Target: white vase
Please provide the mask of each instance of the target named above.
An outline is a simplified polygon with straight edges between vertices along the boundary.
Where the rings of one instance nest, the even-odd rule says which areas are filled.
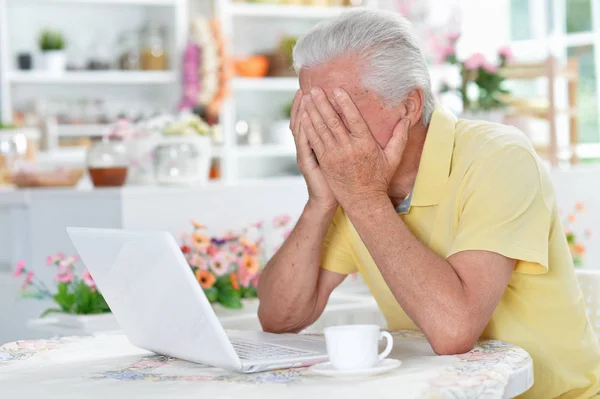
[[[194,135],[174,135],[161,138],[156,146],[154,160],[155,177],[157,183],[167,185],[194,184],[203,184],[207,182],[209,177],[212,154],[212,142],[210,136]]]
[[[48,72],[52,74],[60,74],[65,72],[67,63],[65,51],[61,50],[53,50],[49,51],[42,51],[42,62],[44,69]]]
[[[289,119],[287,120],[279,120],[272,123],[270,127],[270,141],[275,144],[280,145],[284,147],[294,148],[295,144],[293,135],[289,127],[290,121]]]
[[[461,117],[462,119],[473,120],[477,120],[489,122],[494,123],[504,123],[504,112],[500,110],[490,110],[486,111],[480,110],[475,111],[467,110],[462,112]]]

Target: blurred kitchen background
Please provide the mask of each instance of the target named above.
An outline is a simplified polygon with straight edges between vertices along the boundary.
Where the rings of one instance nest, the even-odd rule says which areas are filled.
[[[9,340],[51,335],[50,330],[37,328],[34,321],[49,302],[20,298],[22,280],[13,276],[14,266],[23,261],[41,280],[54,285],[52,271],[45,266],[48,255],[74,252],[64,229],[70,225],[171,231],[178,238],[192,218],[208,226],[208,232],[218,234],[282,214],[298,217],[307,198],[304,183],[296,167],[294,142],[288,127],[291,100],[299,84],[291,65],[291,51],[298,37],[316,23],[353,7],[381,8],[400,13],[412,21],[427,58],[438,101],[460,116],[516,125],[529,137],[552,173],[576,268],[600,269],[600,142],[598,94],[600,90],[600,0],[75,0],[0,0],[0,344]]]

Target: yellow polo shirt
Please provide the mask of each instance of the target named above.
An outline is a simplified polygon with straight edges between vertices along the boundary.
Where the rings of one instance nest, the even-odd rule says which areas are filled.
[[[527,138],[517,130],[507,126],[475,121],[458,120],[439,106],[435,111],[428,131],[408,213],[399,216],[420,241],[444,258],[465,250],[487,250],[518,260],[506,290],[481,337],[501,340],[521,346],[531,354],[534,364],[534,386],[521,397],[539,399],[560,398],[589,398],[600,391],[600,345],[586,315],[584,299],[578,285],[563,228],[559,219],[553,186],[549,174],[535,153]],[[396,300],[358,234],[341,208],[336,213],[325,242],[322,268],[344,274],[359,272],[368,285],[387,321],[389,329],[418,329]]]

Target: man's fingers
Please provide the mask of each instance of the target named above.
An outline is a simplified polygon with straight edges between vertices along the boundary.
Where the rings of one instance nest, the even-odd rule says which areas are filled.
[[[384,153],[389,164],[395,170],[399,165],[408,140],[408,132],[410,125],[410,120],[406,118],[398,123],[394,129],[392,137],[389,141],[384,149]]]
[[[317,109],[313,100],[310,95],[305,95],[303,101],[303,105],[310,119],[312,128],[321,139],[322,143],[326,145],[330,145],[334,143],[335,139],[333,135],[320,113]],[[312,143],[310,136],[309,137],[309,141]]]
[[[348,132],[340,117],[333,107],[326,94],[322,89],[316,87],[311,90],[311,97],[317,110],[320,114],[324,122],[332,133],[336,140],[340,141],[348,139]]]
[[[368,137],[372,137],[372,136],[366,123],[348,93],[343,88],[335,88],[333,91],[335,100],[339,106],[345,118],[352,136],[359,138]]]
[[[291,108],[290,119],[290,128],[295,135],[300,127],[299,125],[300,119],[300,107],[302,100],[303,95],[302,90],[298,90],[293,100]]]
[[[301,125],[298,131],[294,138],[295,139],[298,165],[300,166],[304,165],[304,166],[308,165],[312,162],[315,161],[313,152],[311,148],[307,136]]]
[[[318,160],[321,157],[324,151],[324,144],[322,139],[320,135],[316,131],[314,127],[311,119],[307,111],[304,111],[301,118],[302,124],[302,129],[306,135],[311,148],[314,152]]]

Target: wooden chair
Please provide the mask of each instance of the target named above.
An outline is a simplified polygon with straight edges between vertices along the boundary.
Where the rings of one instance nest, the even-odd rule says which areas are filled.
[[[558,135],[557,128],[557,116],[564,114],[569,116],[569,156],[571,165],[578,162],[576,147],[579,142],[577,95],[579,77],[578,60],[574,58],[569,58],[566,63],[562,62],[551,56],[545,62],[512,64],[502,68],[501,73],[506,79],[523,81],[543,78],[548,79],[548,94],[546,99],[518,98],[509,95],[502,99],[510,106],[506,116],[507,123],[511,117],[530,117],[543,119],[549,121],[549,146],[536,146],[536,151],[541,154],[546,154],[552,166],[557,166],[559,161]],[[567,81],[568,89],[568,105],[566,109],[559,109],[556,103],[555,88],[554,84],[557,78],[563,78]]]

